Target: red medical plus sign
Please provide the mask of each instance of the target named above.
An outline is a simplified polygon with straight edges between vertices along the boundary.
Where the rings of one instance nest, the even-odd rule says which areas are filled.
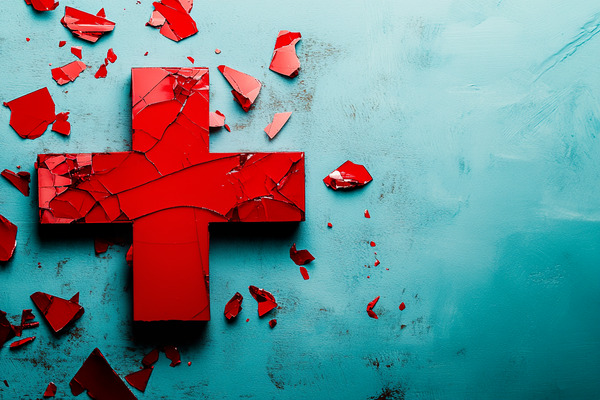
[[[133,277],[134,319],[142,321],[177,320],[209,320],[209,224],[213,222],[271,222],[304,220],[304,153],[209,153],[209,76],[207,68],[133,68],[132,72],[133,130],[133,152],[78,154],[46,154],[38,156],[39,207],[41,223],[133,223]]]

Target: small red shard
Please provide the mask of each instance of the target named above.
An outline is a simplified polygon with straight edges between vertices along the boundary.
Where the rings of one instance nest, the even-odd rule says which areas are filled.
[[[263,289],[261,289],[255,286],[249,286],[249,290],[251,294],[258,303],[258,310],[259,318],[266,314],[270,311],[277,307],[277,303],[273,295],[269,292]]]
[[[59,47],[63,47],[65,46],[67,42],[65,41],[59,41]]]
[[[74,61],[62,67],[53,68],[51,71],[52,77],[59,85],[63,85],[76,80],[77,77],[85,70],[87,66],[83,62],[79,61]]]
[[[174,367],[180,364],[181,362],[180,354],[176,346],[165,346],[163,350],[164,350],[166,356],[170,361],[171,359],[170,367]]]
[[[195,63],[195,59],[193,57],[189,56],[186,58],[193,64]]]
[[[278,35],[269,69],[282,75],[292,78],[297,76],[300,68],[300,62],[296,54],[295,45],[301,40],[301,34],[298,32],[292,32],[285,30],[281,30]]]
[[[374,266],[376,266],[380,265],[380,262],[377,258],[374,263]]]
[[[375,247],[376,245],[377,244],[373,241],[371,241],[370,244],[371,247]]]
[[[144,54],[144,56],[148,56],[149,52],[146,51]]]
[[[16,247],[16,238],[18,227],[1,215],[0,216],[0,261],[5,262],[9,260],[12,256]]]
[[[309,279],[309,275],[307,269],[305,267],[301,266],[300,269],[301,274],[304,280],[308,280]]]
[[[333,226],[331,222],[328,222],[327,226],[328,228],[332,228]]]
[[[30,190],[29,186],[30,180],[30,176],[29,172],[24,171],[20,171],[16,173],[6,169],[1,172],[2,177],[6,179],[20,191],[24,196],[29,196]]]
[[[13,350],[21,347],[33,341],[36,337],[34,336],[32,337],[28,337],[11,343],[10,345],[10,349]]]
[[[25,0],[26,5],[31,5],[36,11],[40,11],[41,12],[53,10],[57,8],[59,4],[59,2],[54,0]]]
[[[272,319],[269,321],[269,325],[272,330],[277,324],[277,319]]]
[[[107,74],[107,71],[106,64],[102,64],[99,68],[95,75],[94,75],[96,79],[102,78],[106,78]]]
[[[266,126],[264,130],[267,135],[268,135],[270,139],[273,139],[279,132],[287,122],[293,112],[285,112],[283,113],[276,113],[273,118],[273,121]]]
[[[377,314],[373,311],[373,309],[376,305],[380,298],[380,296],[377,296],[375,299],[368,303],[367,308],[367,310],[366,308],[368,314],[371,318],[378,319],[378,318]]]
[[[115,23],[106,19],[103,8],[96,16],[76,9],[68,6],[65,9],[65,14],[61,21],[62,25],[71,31],[73,35],[87,41],[94,43],[103,35],[111,31],[115,28]]]
[[[56,115],[56,119],[52,126],[52,131],[66,136],[70,135],[71,126],[68,120],[69,116],[69,112],[64,112]]]
[[[371,218],[369,211],[366,209],[365,208],[364,214],[365,218]]]
[[[144,367],[149,367],[158,361],[159,355],[159,350],[154,348],[151,352],[144,356],[143,360],[142,358],[142,363]]]
[[[159,28],[162,35],[176,42],[191,36],[198,32],[196,24],[192,17],[190,16],[190,12],[193,6],[193,0],[163,0],[153,2],[154,10],[150,19],[145,25]]]
[[[126,254],[126,260],[127,264],[131,267],[133,266],[133,246],[132,244]]]
[[[53,397],[56,395],[57,389],[56,385],[52,382],[50,382],[47,387],[43,395],[43,397]]]
[[[238,291],[234,295],[227,303],[224,310],[224,314],[227,319],[230,320],[236,317],[242,309],[242,305],[243,297]]]
[[[210,112],[209,115],[209,127],[212,128],[219,128],[225,126],[225,115],[218,110],[214,111],[216,112]]]
[[[146,388],[154,367],[145,368],[125,376],[126,381],[133,387],[142,392],[144,392]]]
[[[32,314],[32,309],[24,309],[22,313],[21,320],[21,324],[20,326],[21,330],[24,329],[28,329],[35,328],[39,326],[39,322],[29,322],[35,319],[35,317],[33,313]]]
[[[400,328],[401,330],[406,328],[408,326],[403,324],[400,326]]]
[[[371,176],[363,165],[355,164],[350,161],[347,161],[322,180],[326,185],[334,190],[342,189],[346,190],[361,187],[372,181],[372,177]]]
[[[105,64],[108,64],[108,62],[112,63],[116,62],[117,58],[117,56],[114,51],[113,48],[111,48],[107,51],[107,55],[105,60]]]
[[[105,399],[118,400],[135,400],[136,398],[126,385],[111,367],[98,348],[95,348],[70,382],[71,393],[76,397],[87,390],[89,396],[94,399],[101,400]]]
[[[94,244],[95,254],[97,255],[105,253],[108,249],[111,244],[114,244],[110,241],[105,239],[99,238],[95,238],[94,240]]]
[[[261,82],[249,75],[223,65],[218,66],[218,68],[233,89],[231,92],[233,94],[234,98],[241,106],[244,111],[248,112],[258,95],[261,89]]]
[[[71,49],[71,53],[77,57],[81,60],[82,58],[82,47],[80,46],[72,46]]]
[[[47,88],[46,87],[20,97],[9,102],[3,104],[11,110],[10,125],[17,133],[20,136],[25,139],[35,139],[41,136],[47,128],[55,119],[55,105]]]
[[[57,333],[70,323],[80,318],[84,314],[84,309],[78,302],[78,292],[72,299],[67,300],[41,292],[36,292],[30,296],[32,300],[47,321],[54,332]]]
[[[305,265],[311,262],[315,259],[312,255],[308,250],[298,250],[296,249],[296,245],[295,243],[291,246],[290,251],[290,257],[295,264],[296,262],[296,265]]]
[[[399,310],[402,311],[406,308],[405,304],[406,303],[402,302],[401,303],[399,306]]]
[[[0,310],[0,348],[9,340],[16,336],[15,330],[13,326],[6,317],[7,313]]]
[[[221,52],[221,50],[217,48],[216,47],[215,52],[216,54],[220,54]]]

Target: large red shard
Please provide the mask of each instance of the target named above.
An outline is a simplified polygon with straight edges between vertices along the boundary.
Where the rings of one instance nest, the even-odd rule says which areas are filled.
[[[7,219],[0,214],[0,261],[4,262],[9,260],[12,256],[16,247],[17,226],[12,223]]]
[[[55,119],[55,105],[47,88],[43,88],[8,102],[4,102],[4,106],[8,107],[11,111],[10,122],[10,126],[16,131],[18,135],[25,139],[35,139],[41,136],[46,130],[48,125],[52,124]]]
[[[138,371],[134,372],[130,374],[125,377],[126,381],[133,387],[143,392],[144,392],[146,388],[154,367],[150,367],[148,368],[144,368]]]
[[[115,23],[105,18],[106,17],[103,8],[95,15],[67,6],[65,9],[65,14],[61,21],[62,25],[69,29],[73,35],[87,41],[94,43],[103,35],[111,31],[115,28]]]
[[[32,6],[36,11],[40,11],[40,12],[53,10],[57,8],[59,4],[59,2],[54,0],[25,0],[25,3]]]
[[[51,71],[52,77],[59,85],[63,85],[67,83],[72,82],[85,70],[87,66],[83,62],[79,61],[74,61],[62,67],[53,68]]]
[[[243,300],[243,296],[237,291],[234,295],[227,303],[224,310],[224,314],[227,319],[230,320],[236,317],[242,309],[241,305]]]
[[[261,289],[255,286],[249,286],[249,290],[251,294],[258,303],[258,310],[259,318],[266,314],[273,309],[277,307],[277,303],[273,295],[269,292],[263,289]]]
[[[267,135],[268,135],[270,139],[273,139],[279,132],[287,122],[293,112],[285,112],[283,113],[276,113],[273,118],[273,121],[267,125],[267,126],[264,130]]]
[[[82,154],[47,154],[37,156],[40,218],[42,223],[133,223],[133,305],[134,319],[144,321],[177,320],[209,320],[209,224],[225,222],[276,222],[304,220],[304,153],[209,153],[209,97],[208,70],[204,68],[134,68],[132,72],[132,94],[133,152]]]
[[[56,395],[57,389],[56,385],[52,382],[50,382],[47,387],[43,395],[43,396],[47,398],[49,397],[53,397]]]
[[[350,161],[347,161],[322,180],[326,185],[334,190],[344,189],[345,190],[357,188],[365,185],[372,181],[372,177],[363,165],[355,164]]]
[[[80,318],[84,314],[84,309],[78,302],[79,296],[78,292],[72,299],[67,300],[41,292],[36,292],[30,296],[32,300],[47,321],[54,332],[56,333],[60,332],[63,328],[72,322]]]
[[[135,400],[136,398],[126,385],[116,373],[109,364],[98,348],[95,348],[70,382],[71,393],[76,397],[87,390],[88,397],[98,400]]]
[[[292,78],[297,76],[300,68],[300,62],[296,54],[295,45],[301,40],[301,34],[298,32],[290,32],[286,30],[281,30],[278,35],[269,69],[282,75]]]
[[[380,298],[380,296],[377,296],[375,299],[368,303],[366,310],[368,314],[371,318],[378,319],[378,315],[373,311],[373,309],[376,305]]]
[[[290,257],[295,264],[298,265],[305,265],[311,262],[315,259],[309,251],[304,249],[302,250],[298,250],[296,249],[296,245],[295,243],[291,246],[290,251]]]
[[[6,169],[1,172],[1,175],[17,188],[23,195],[28,196],[30,191],[29,185],[30,181],[30,173],[25,171],[20,171],[16,173],[7,169]]]
[[[162,35],[176,42],[191,36],[198,32],[196,24],[190,14],[193,4],[193,0],[162,0],[153,3],[155,9],[146,25],[159,28]]]
[[[13,338],[16,334],[14,327],[8,320],[6,317],[7,313],[0,310],[0,348],[9,340]]]
[[[256,78],[221,64],[218,68],[233,89],[231,92],[234,98],[241,106],[244,111],[248,112],[260,92],[262,84]]]

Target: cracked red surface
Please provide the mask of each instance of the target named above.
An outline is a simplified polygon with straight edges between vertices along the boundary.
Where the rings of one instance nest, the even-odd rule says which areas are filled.
[[[262,85],[256,78],[231,68],[224,65],[221,65],[217,67],[233,89],[231,92],[234,98],[241,106],[244,111],[248,112],[256,99],[261,89]]]
[[[4,262],[9,260],[12,256],[16,247],[16,238],[18,227],[1,215],[0,216],[0,261]]]
[[[74,61],[64,66],[51,69],[52,78],[60,85],[63,85],[76,80],[79,76],[87,67],[83,62],[79,61]]]
[[[361,187],[372,181],[372,177],[371,176],[364,166],[350,162],[352,161],[347,161],[322,180],[326,185],[334,190],[344,189],[345,190]]]
[[[136,398],[126,385],[116,373],[102,354],[98,348],[95,348],[70,382],[71,393],[76,397],[87,390],[88,396],[94,399],[101,400],[105,399],[118,400],[135,400]]]
[[[234,295],[227,303],[224,310],[224,314],[227,319],[230,320],[236,317],[242,309],[242,305],[243,297],[238,291]]]
[[[170,366],[173,367],[177,366],[181,363],[181,359],[179,351],[176,346],[165,346],[163,350],[164,350],[166,357],[171,361]]]
[[[144,368],[138,371],[132,373],[126,376],[125,377],[126,381],[133,387],[140,391],[144,392],[146,388],[154,367],[150,367],[148,368]]]
[[[272,330],[277,324],[277,319],[272,319],[269,321],[269,325]]]
[[[399,306],[399,310],[402,311],[406,308],[405,304],[406,303],[402,302],[401,303]]]
[[[13,350],[21,347],[35,340],[36,337],[34,335],[33,337],[29,337],[15,341],[10,344],[10,349]]]
[[[102,64],[94,75],[96,79],[105,78],[106,78],[107,74],[107,71],[106,64]]]
[[[287,122],[293,112],[285,112],[283,113],[276,113],[273,118],[273,121],[267,125],[264,130],[271,140],[276,136]]]
[[[177,42],[193,35],[198,32],[196,24],[190,14],[193,4],[193,0],[163,0],[153,3],[155,9],[150,19],[145,25],[159,28],[162,35],[172,40]]]
[[[133,237],[134,319],[146,321],[169,320],[210,320],[208,284],[209,280],[208,255],[209,243],[208,224],[223,222],[275,222],[304,220],[304,153],[209,153],[209,113],[208,70],[204,68],[136,68],[132,70],[133,124],[133,152],[81,154],[49,154],[37,156],[40,218],[42,223],[133,223]]]
[[[56,333],[60,332],[66,326],[81,317],[84,313],[84,309],[79,303],[79,292],[69,300],[64,299],[41,292],[36,292],[30,296],[32,300],[43,316],[49,324],[52,330]]]
[[[375,299],[368,303],[366,310],[369,316],[370,317],[375,319],[379,319],[378,318],[377,314],[373,311],[373,309],[376,305],[380,298],[380,296],[377,296]]]
[[[71,49],[71,53],[77,57],[81,60],[82,58],[82,47],[80,46],[72,46]]]
[[[52,382],[50,382],[47,387],[43,395],[45,397],[53,397],[56,395],[57,389],[56,385]]]
[[[29,196],[30,190],[29,186],[30,180],[30,173],[25,171],[20,171],[16,173],[7,169],[6,169],[1,172],[2,177],[6,179],[20,191],[24,196]]]
[[[295,264],[296,262],[296,265],[305,265],[311,262],[315,259],[309,251],[304,249],[302,250],[298,250],[296,249],[296,245],[295,243],[291,246],[290,251],[290,257]]]
[[[66,136],[70,135],[70,131],[71,127],[70,123],[68,121],[69,116],[69,112],[64,112],[56,115],[56,119],[52,126],[51,130],[58,133]]]
[[[55,119],[55,105],[47,88],[46,87],[20,97],[3,104],[11,110],[10,120],[9,124],[17,133],[21,137],[25,139],[35,139],[41,136],[46,130],[48,125],[52,124]]]
[[[7,313],[0,310],[0,348],[9,340],[16,336],[16,333],[14,327],[8,320],[6,317]]]
[[[26,5],[31,5],[36,11],[40,11],[40,12],[53,10],[57,8],[59,4],[59,2],[54,0],[25,0]]]
[[[249,291],[258,304],[258,310],[259,318],[266,314],[270,311],[277,307],[277,303],[273,295],[269,292],[263,289],[261,289],[255,286],[249,286]]]
[[[309,275],[307,269],[305,267],[301,266],[300,269],[301,274],[304,280],[308,280],[309,279]]]
[[[301,40],[301,34],[298,32],[291,32],[286,30],[282,30],[278,34],[271,62],[269,69],[280,74],[292,78],[297,76],[300,68],[300,62],[296,54],[295,45]]]
[[[73,35],[87,41],[94,43],[103,35],[111,31],[115,28],[115,23],[105,18],[106,16],[103,8],[95,15],[67,6],[65,9],[65,14],[61,21],[62,25],[71,31]]]
[[[158,349],[153,349],[152,351],[143,357],[142,362],[143,366],[145,367],[149,367],[151,366],[158,361],[159,355],[160,354]]]

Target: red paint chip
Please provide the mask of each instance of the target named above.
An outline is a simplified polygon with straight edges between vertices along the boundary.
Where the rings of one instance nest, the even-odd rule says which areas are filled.
[[[242,305],[243,297],[238,291],[234,295],[227,303],[224,310],[224,314],[227,319],[230,320],[236,317],[242,309]]]
[[[332,228],[333,226],[331,222],[328,222],[327,225],[328,228]]]
[[[399,306],[399,310],[403,311],[406,307],[404,302],[402,302]]]
[[[371,218],[369,211],[366,209],[365,208],[364,214],[365,218]]]
[[[59,47],[61,47],[65,46],[67,42],[65,41],[59,41]]]
[[[273,118],[273,121],[266,126],[264,130],[271,140],[276,136],[287,122],[293,112],[285,112],[283,113],[276,113]]]
[[[154,367],[148,367],[150,368],[145,368],[125,376],[125,380],[133,387],[142,392],[144,392],[146,388]]]
[[[1,172],[1,176],[7,180],[21,192],[25,196],[29,196],[30,190],[29,184],[31,179],[29,172],[24,171],[20,171],[16,173],[7,169],[6,169]]]
[[[217,48],[216,47],[215,52],[216,54],[220,54],[221,52],[221,50]]]
[[[297,76],[300,68],[300,62],[296,54],[295,45],[301,40],[301,34],[298,32],[292,32],[285,30],[281,30],[278,35],[269,69],[280,74],[293,78]]]
[[[309,279],[309,275],[307,269],[305,267],[301,266],[300,269],[301,274],[304,280],[308,280]]]
[[[373,241],[371,241],[370,244],[371,247],[375,247],[376,245],[377,244]]]
[[[83,62],[79,61],[74,61],[64,66],[51,69],[52,78],[60,85],[63,85],[76,80],[79,76],[87,67]]]
[[[231,92],[234,98],[241,106],[244,111],[248,112],[255,101],[261,89],[262,85],[260,81],[253,77],[224,65],[221,65],[217,67],[233,89]]]
[[[296,245],[295,243],[291,246],[290,251],[290,257],[295,264],[298,265],[305,265],[315,260],[314,256],[307,250],[298,250],[296,249]]]
[[[142,358],[142,363],[144,367],[149,367],[158,361],[159,355],[159,350],[154,348],[151,352],[144,356],[143,360]]]
[[[65,14],[61,21],[62,25],[66,28],[70,30],[73,35],[87,41],[94,43],[102,36],[115,29],[115,23],[106,19],[106,16],[103,8],[95,15],[67,6],[65,9]]]
[[[269,292],[263,289],[261,289],[255,286],[249,286],[249,290],[251,294],[258,304],[258,312],[259,318],[266,314],[270,311],[277,307],[277,303],[273,295]]]
[[[379,266],[380,265],[380,261],[377,259],[376,258],[374,265],[375,266]]]
[[[94,75],[96,79],[105,78],[106,78],[107,74],[107,71],[106,64],[102,64],[99,68],[95,75]]]
[[[193,65],[195,62],[195,61],[193,57],[189,56],[187,58]]]
[[[372,181],[372,177],[363,165],[355,164],[350,161],[346,161],[342,165],[332,172],[326,177],[323,180],[326,186],[334,190],[345,190],[354,189],[365,185]]]
[[[5,262],[9,260],[13,256],[16,246],[17,226],[13,224],[7,219],[0,214],[0,261]]]
[[[269,325],[272,330],[277,324],[277,319],[272,319],[269,321]]]
[[[380,296],[377,296],[375,299],[368,303],[367,307],[366,309],[368,314],[371,318],[378,319],[378,318],[377,314],[373,311],[373,309],[376,305],[380,298]]]

